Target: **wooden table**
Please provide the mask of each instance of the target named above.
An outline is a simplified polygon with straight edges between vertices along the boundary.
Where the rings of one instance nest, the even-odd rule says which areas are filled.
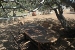
[[[57,41],[57,40],[59,36],[55,31],[49,29],[45,29],[45,28],[39,25],[28,25],[25,30],[25,34],[31,39],[36,42],[41,43],[48,43]]]

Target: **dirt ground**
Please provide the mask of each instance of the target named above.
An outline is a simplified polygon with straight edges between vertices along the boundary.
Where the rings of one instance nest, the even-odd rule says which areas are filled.
[[[13,49],[12,44],[14,45],[12,41],[13,41],[13,40],[12,36],[10,32],[14,31],[13,32],[16,30],[17,30],[14,34],[17,35],[20,29],[21,31],[21,28],[19,28],[24,26],[21,26],[21,25],[16,22],[15,22],[11,24],[6,24],[8,25],[1,23],[0,26],[0,50],[14,50],[16,49]],[[18,21],[24,23],[27,21],[34,21],[34,19],[38,18],[40,20],[46,18],[51,18],[57,20],[57,18],[54,12],[53,13],[45,15],[41,15],[33,16],[27,16],[23,18],[22,18]],[[63,15],[64,15],[66,19],[75,19],[75,13],[73,12],[68,11],[70,10],[65,10]],[[18,26],[16,25],[18,24]],[[15,33],[16,33],[17,34],[15,34]]]

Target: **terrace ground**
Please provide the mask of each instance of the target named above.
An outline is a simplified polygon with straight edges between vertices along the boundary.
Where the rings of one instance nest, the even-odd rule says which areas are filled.
[[[16,34],[18,34],[19,28],[21,31],[21,27],[20,29],[21,25],[19,23],[15,22],[14,23],[5,25],[4,24],[0,24],[0,50],[5,49],[6,50],[6,49],[10,50],[14,50],[15,49],[11,49],[12,45],[13,38],[12,37],[10,33],[12,31],[16,31]],[[30,21],[34,21],[34,19],[38,18],[38,19],[51,18],[57,20],[57,18],[54,12],[53,13],[45,15],[41,15],[33,16],[27,16],[19,19],[19,22],[26,23],[24,22]],[[75,13],[73,12],[68,11],[70,10],[65,10],[63,15],[64,15],[66,19],[75,19]],[[8,42],[9,40],[10,42],[11,43]],[[18,25],[17,26],[17,24],[18,24]]]

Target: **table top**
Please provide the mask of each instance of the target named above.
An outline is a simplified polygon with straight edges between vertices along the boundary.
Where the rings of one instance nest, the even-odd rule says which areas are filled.
[[[56,32],[50,29],[47,29],[39,25],[28,25],[25,30],[25,34],[35,41],[39,43],[48,43],[57,41],[57,40],[59,36]]]

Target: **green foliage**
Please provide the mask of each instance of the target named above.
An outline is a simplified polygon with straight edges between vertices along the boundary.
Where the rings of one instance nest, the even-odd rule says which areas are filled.
[[[21,3],[21,5],[25,8],[30,11],[36,8],[40,2],[42,0],[17,0],[17,2]],[[22,8],[20,8],[20,5],[15,3],[16,2],[8,2],[6,3],[2,3],[3,7],[9,8],[9,7],[13,8],[11,7],[17,7],[19,8],[15,11],[23,12],[19,10],[22,10]],[[43,4],[43,5],[39,10],[41,11],[46,10],[51,7],[48,6]],[[46,0],[44,1],[50,4],[53,2],[51,1],[57,1],[55,0]],[[1,17],[3,13],[4,15],[5,11],[4,14],[3,11],[1,11],[1,15],[0,15]],[[11,9],[7,11],[12,11],[12,9]],[[52,5],[55,6],[57,5]]]

